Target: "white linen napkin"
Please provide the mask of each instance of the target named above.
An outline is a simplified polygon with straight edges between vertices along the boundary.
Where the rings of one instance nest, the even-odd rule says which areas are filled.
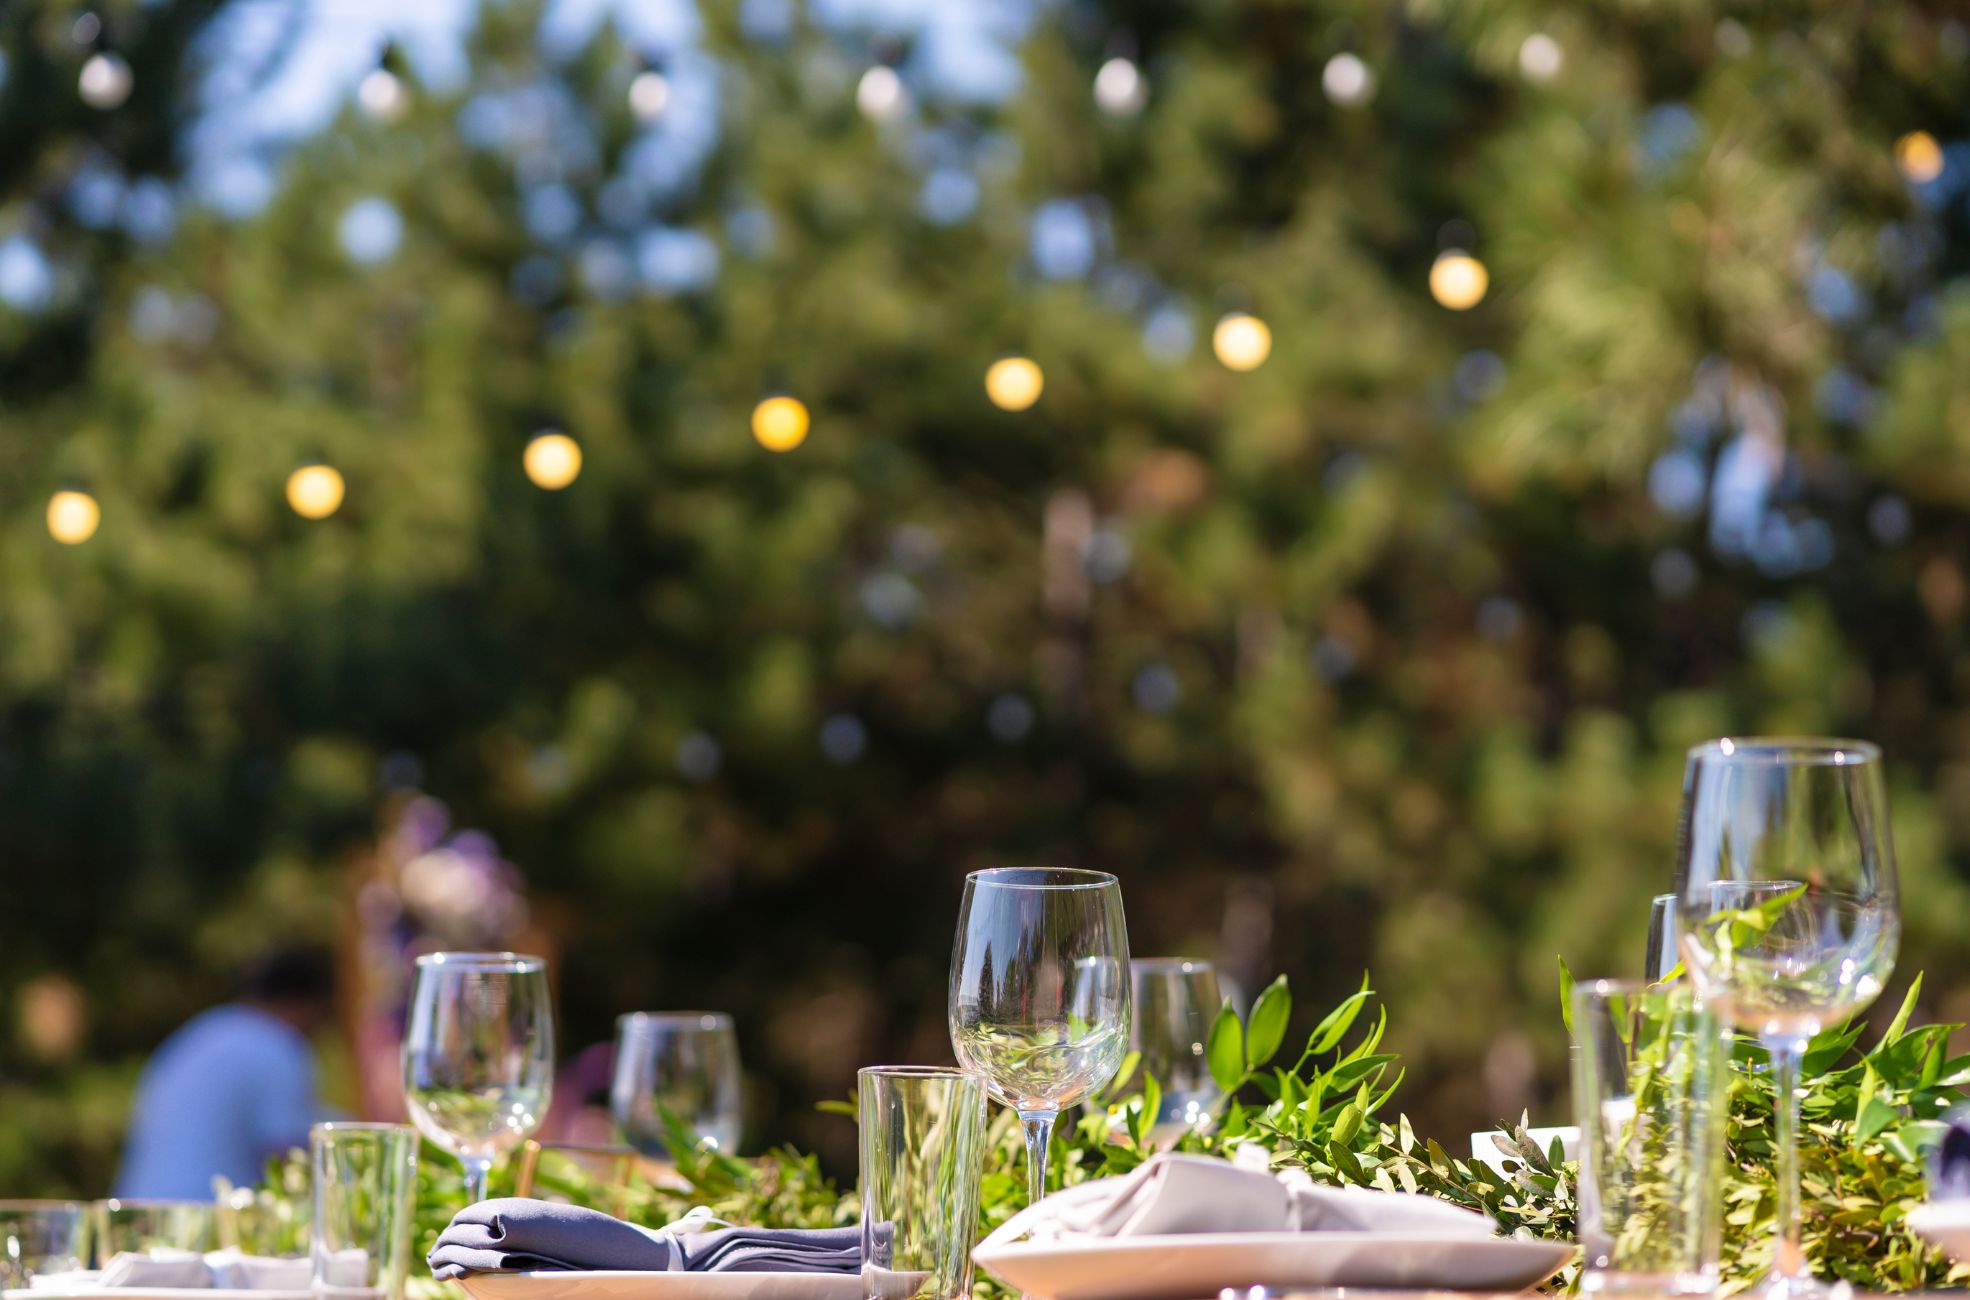
[[[304,1258],[261,1257],[246,1255],[236,1247],[206,1253],[203,1259],[211,1274],[213,1287],[224,1289],[304,1291],[309,1289],[312,1281],[312,1260]]]
[[[1272,1172],[1246,1158],[1237,1163],[1209,1157],[1167,1154],[1155,1156],[1127,1175],[1085,1183],[1054,1194],[1015,1215],[985,1240],[997,1246],[1029,1237],[1036,1240],[1163,1235],[1308,1231],[1387,1233],[1480,1238],[1496,1235],[1489,1217],[1419,1194],[1318,1186],[1302,1170]],[[1241,1151],[1253,1151],[1261,1162],[1265,1152],[1248,1146]]]
[[[248,1256],[235,1247],[204,1253],[159,1247],[143,1253],[121,1252],[109,1261],[96,1281],[101,1288],[147,1288],[306,1291],[311,1287],[312,1265],[310,1259]]]
[[[202,1254],[194,1251],[157,1247],[145,1252],[119,1252],[107,1262],[101,1273],[100,1285],[106,1288],[142,1287],[147,1288],[209,1288],[214,1285],[213,1274]]]

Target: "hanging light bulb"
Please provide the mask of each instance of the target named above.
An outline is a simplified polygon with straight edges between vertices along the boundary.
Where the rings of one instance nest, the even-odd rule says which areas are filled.
[[[1100,67],[1094,82],[1094,97],[1099,108],[1110,115],[1120,117],[1137,115],[1146,105],[1148,91],[1146,82],[1136,64],[1129,58],[1118,56],[1109,59]]]
[[[78,80],[78,90],[83,100],[92,107],[103,110],[115,109],[127,100],[133,87],[133,74],[127,62],[113,52],[100,51],[90,57],[83,65]]]
[[[523,466],[528,477],[535,485],[548,490],[560,490],[570,485],[581,472],[583,457],[579,445],[570,437],[558,431],[546,431],[539,434],[528,443],[523,455]]]
[[[359,84],[357,94],[358,103],[364,113],[373,120],[387,123],[399,120],[409,108],[409,95],[400,78],[385,68],[378,67],[367,74]]]
[[[1944,169],[1945,159],[1939,143],[1932,134],[1924,130],[1918,130],[1902,135],[1894,144],[1894,156],[1898,167],[1905,179],[1913,183],[1928,183],[1938,178]]]
[[[296,513],[307,519],[320,520],[334,514],[344,499],[345,483],[342,475],[332,467],[324,464],[309,464],[296,469],[286,481],[286,498]]]
[[[1007,356],[993,363],[986,372],[985,381],[986,392],[993,404],[1006,411],[1022,411],[1028,409],[1040,398],[1044,385],[1044,375],[1038,364],[1025,356]]]
[[[630,107],[640,122],[651,123],[660,118],[668,106],[671,92],[667,80],[656,70],[645,70],[637,75],[630,84],[628,96]]]
[[[804,404],[791,396],[777,395],[759,401],[752,414],[751,426],[755,438],[763,448],[776,452],[788,452],[799,446],[807,437],[810,425],[810,415]]]
[[[1488,289],[1488,272],[1483,263],[1463,249],[1451,248],[1441,253],[1432,266],[1429,277],[1430,291],[1437,302],[1448,309],[1461,311],[1473,307],[1484,298]]]
[[[69,545],[77,545],[90,539],[97,531],[100,521],[100,508],[96,499],[88,493],[77,490],[62,490],[53,494],[47,504],[46,521],[49,533],[56,541]]]
[[[869,119],[879,122],[891,120],[900,114],[907,105],[907,92],[900,77],[892,67],[878,63],[866,71],[858,83],[856,97],[858,108]]]
[[[1271,330],[1263,321],[1249,313],[1233,312],[1222,317],[1214,329],[1212,338],[1213,350],[1221,363],[1233,371],[1250,371],[1262,364],[1268,357],[1272,346]]]

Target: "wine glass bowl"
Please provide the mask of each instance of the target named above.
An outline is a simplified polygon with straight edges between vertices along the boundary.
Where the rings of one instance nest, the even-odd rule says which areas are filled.
[[[469,1201],[483,1200],[491,1167],[499,1156],[522,1145],[542,1124],[551,1095],[554,1069],[554,1027],[544,959],[510,953],[434,953],[418,958],[403,1056],[405,1098],[411,1120],[426,1138],[461,1161]]]
[[[638,1013],[619,1016],[609,1107],[625,1142],[648,1157],[669,1157],[673,1122],[691,1134],[699,1146],[731,1155],[737,1151],[742,1111],[742,1073],[733,1022],[729,1015],[708,1012]]]
[[[1154,1077],[1161,1095],[1157,1115],[1148,1116],[1149,1136],[1158,1143],[1208,1125],[1223,1094],[1210,1072],[1206,1052],[1210,1029],[1224,1001],[1215,969],[1211,962],[1179,958],[1144,958],[1131,960],[1131,1011],[1129,1048],[1139,1055],[1135,1078]]]

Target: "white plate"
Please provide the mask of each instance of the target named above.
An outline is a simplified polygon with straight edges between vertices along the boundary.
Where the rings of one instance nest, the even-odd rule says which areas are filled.
[[[1970,1201],[1925,1202],[1909,1211],[1905,1221],[1914,1233],[1931,1244],[1940,1248],[1953,1260],[1959,1262],[1970,1261]]]
[[[217,1296],[227,1300],[313,1300],[310,1290],[276,1290],[254,1289],[108,1287],[90,1282],[61,1287],[47,1286],[25,1289],[10,1289],[0,1293],[4,1300],[214,1300]]]
[[[1519,1290],[1543,1281],[1569,1260],[1576,1249],[1571,1244],[1510,1239],[1331,1232],[1148,1236],[1062,1243],[1025,1241],[977,1248],[974,1261],[1029,1295],[1061,1300],[1170,1300],[1218,1295],[1220,1289],[1262,1286],[1272,1289],[1339,1287],[1426,1289]]]
[[[775,1272],[714,1272],[538,1271],[532,1272],[468,1274],[459,1281],[476,1300],[863,1300],[860,1275]]]

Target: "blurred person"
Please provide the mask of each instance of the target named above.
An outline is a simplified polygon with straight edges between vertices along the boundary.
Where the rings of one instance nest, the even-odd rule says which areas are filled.
[[[273,953],[249,969],[235,1001],[203,1012],[179,1028],[156,1051],[139,1081],[115,1195],[127,1198],[209,1199],[217,1175],[244,1187],[261,1182],[268,1159],[293,1147],[306,1148],[310,1124],[325,1117],[317,1099],[315,1058],[308,1037],[327,1021],[333,997],[333,971],[327,953],[293,948]]]

